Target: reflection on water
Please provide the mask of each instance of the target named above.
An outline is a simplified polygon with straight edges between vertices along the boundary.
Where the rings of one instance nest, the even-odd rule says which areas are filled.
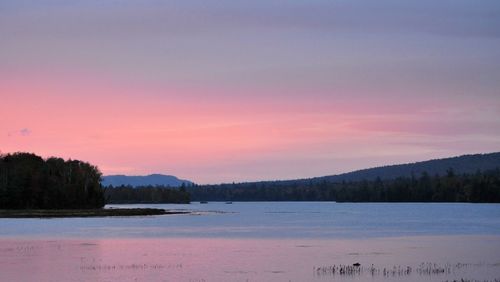
[[[184,205],[147,205],[169,209],[188,209],[196,212],[189,215],[174,215],[139,217],[25,219],[0,219],[0,281],[247,281],[452,281],[456,279],[500,280],[500,205],[488,204],[357,204],[313,203],[216,203]]]
[[[188,239],[175,238],[153,239],[52,240],[19,240],[5,239],[0,241],[0,281],[328,281],[423,281],[441,281],[459,279],[493,280],[500,277],[500,237],[475,236],[457,237],[416,237],[357,240],[285,240],[263,239]]]

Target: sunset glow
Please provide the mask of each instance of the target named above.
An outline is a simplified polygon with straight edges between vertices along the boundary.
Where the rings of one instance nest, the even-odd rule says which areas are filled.
[[[380,165],[409,162],[472,153],[500,151],[500,5],[495,1],[418,1],[420,10],[396,1],[377,1],[367,5],[334,1],[311,1],[306,8],[301,2],[253,1],[247,3],[227,1],[203,4],[187,1],[77,1],[66,4],[61,1],[0,1],[0,152],[29,151],[48,157],[53,155],[84,160],[97,165],[104,174],[171,174],[200,183],[211,183],[273,179],[290,179],[327,175]]]

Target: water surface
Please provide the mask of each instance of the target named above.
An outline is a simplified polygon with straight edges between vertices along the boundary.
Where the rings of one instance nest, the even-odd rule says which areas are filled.
[[[17,237],[108,238],[179,237],[242,238],[367,238],[436,235],[500,235],[500,205],[496,204],[406,203],[366,203],[300,202],[237,202],[230,204],[211,202],[207,204],[194,203],[189,205],[113,205],[107,207],[155,207],[168,209],[191,210],[198,211],[193,215],[173,215],[138,217],[72,218],[38,219],[0,219],[0,237]]]
[[[108,208],[133,207],[151,207],[194,211],[188,215],[171,215],[130,217],[27,219],[0,219],[0,281],[187,281],[191,282],[224,281],[425,281],[433,282],[459,280],[484,281],[500,280],[500,204],[358,204],[323,202],[236,202],[232,204],[217,203],[182,205],[134,205],[108,206]],[[338,273],[339,265],[352,267],[354,263],[360,263],[360,271],[352,274]]]

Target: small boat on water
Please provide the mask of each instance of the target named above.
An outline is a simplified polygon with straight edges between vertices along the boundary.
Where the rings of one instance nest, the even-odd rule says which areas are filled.
[[[226,201],[225,204],[232,204],[232,201]]]
[[[200,201],[200,204],[207,204],[209,202],[205,201]]]

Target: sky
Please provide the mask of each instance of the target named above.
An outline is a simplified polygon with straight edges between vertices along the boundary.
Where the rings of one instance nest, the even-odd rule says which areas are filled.
[[[201,184],[211,183],[300,178],[336,174],[369,167],[467,154],[500,151],[500,1],[426,0],[413,1],[299,0],[212,1],[100,0],[73,1],[67,0],[0,0],[0,151],[5,154],[20,151],[33,152],[44,157],[56,156],[87,161],[98,166],[104,174],[143,175],[153,173],[172,174]]]

